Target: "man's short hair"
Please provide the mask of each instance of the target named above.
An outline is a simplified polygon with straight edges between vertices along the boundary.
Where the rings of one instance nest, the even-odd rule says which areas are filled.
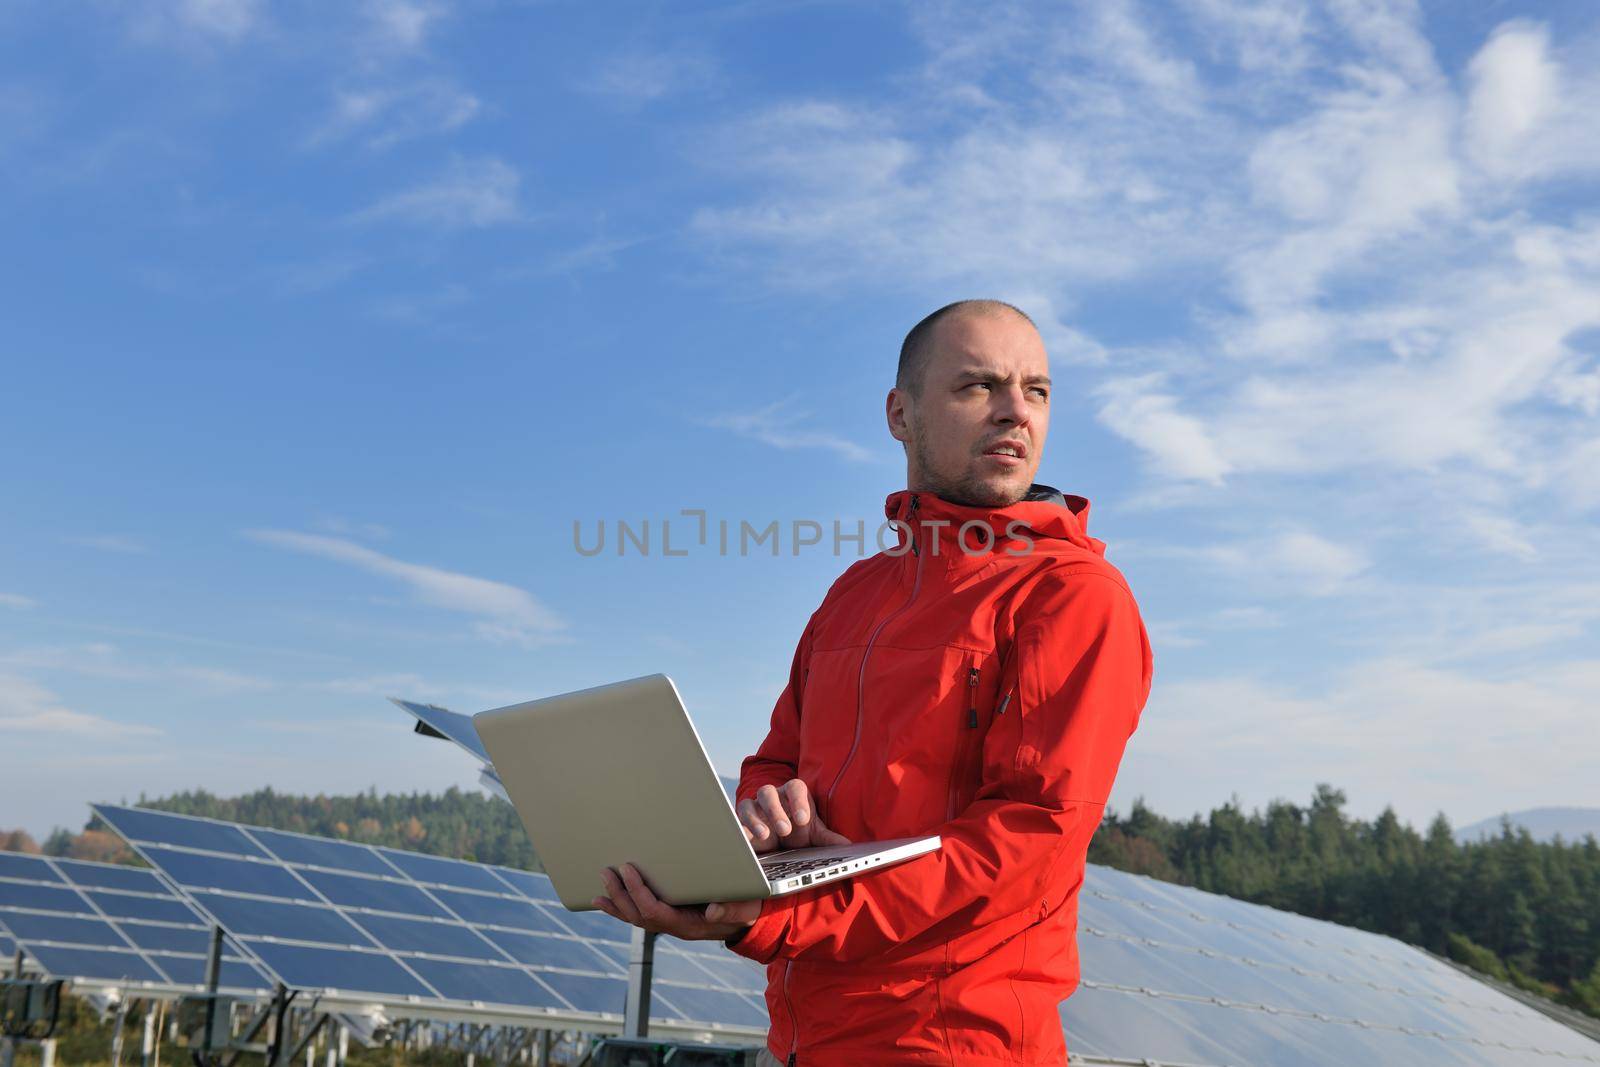
[[[954,313],[975,314],[992,314],[1008,311],[1014,313],[1032,325],[1036,325],[1025,312],[1011,304],[997,299],[968,299],[947,304],[928,315],[915,325],[906,336],[900,350],[895,386],[913,396],[920,396],[927,363],[933,352],[933,335],[937,323],[946,316]]]

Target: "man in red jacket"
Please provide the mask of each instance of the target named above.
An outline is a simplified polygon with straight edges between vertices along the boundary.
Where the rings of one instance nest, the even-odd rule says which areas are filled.
[[[907,335],[887,409],[888,429],[907,451],[907,488],[888,495],[885,511],[901,537],[897,547],[854,564],[836,581],[804,630],[766,738],[742,768],[736,808],[757,851],[939,833],[942,849],[898,866],[777,898],[678,909],[657,900],[630,865],[603,874],[609,895],[594,902],[610,914],[644,928],[693,939],[724,938],[732,950],[767,965],[770,1027],[763,1062],[818,1067],[892,1064],[1063,1065],[1067,1058],[1057,1006],[1077,985],[1076,915],[1087,849],[1150,688],[1153,657],[1137,607],[1122,575],[1103,558],[1105,544],[1084,532],[1089,502],[1034,483],[1050,420],[1049,359],[1031,319],[997,301],[962,301],[930,314]]]

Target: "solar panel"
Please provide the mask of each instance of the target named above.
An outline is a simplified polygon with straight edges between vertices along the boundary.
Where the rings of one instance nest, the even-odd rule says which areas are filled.
[[[418,722],[472,754],[484,764],[492,766],[492,762],[479,737],[471,717],[433,705],[390,698],[392,702],[416,718]]]
[[[1360,1063],[1452,1064],[1521,1067],[1544,1062],[1600,1064],[1600,1045],[1420,951],[1394,939],[1109,869],[1090,866],[1078,913],[1082,984],[1060,1011],[1071,1051],[1080,1056],[1207,1065],[1262,1063],[1331,1067]]]
[[[11,956],[18,945],[49,976],[83,982],[138,983],[160,992],[192,992],[203,986],[211,925],[179,897],[152,871],[129,867],[15,853],[0,853],[0,921],[6,933],[5,955]],[[270,989],[270,981],[238,952],[236,945],[226,943],[219,987],[231,992],[259,995]]]
[[[561,906],[545,875],[409,852],[138,809],[96,805],[96,813],[224,929],[266,972],[292,988],[403,1003],[413,1016],[428,1002],[527,1013],[530,1009],[577,1020],[620,1022],[625,997],[630,927],[598,912],[572,913]],[[654,1021],[670,1027],[765,1032],[764,969],[715,945],[705,947],[661,937],[657,946],[652,1008]]]

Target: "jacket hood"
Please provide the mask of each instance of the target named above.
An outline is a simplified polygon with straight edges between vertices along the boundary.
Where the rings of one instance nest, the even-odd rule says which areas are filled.
[[[975,522],[988,526],[993,535],[993,551],[1002,551],[1011,543],[1021,543],[1014,535],[1025,527],[1028,539],[1064,541],[1103,557],[1105,542],[1088,535],[1086,528],[1090,502],[1083,496],[1068,494],[1042,483],[1033,483],[1021,501],[1005,507],[972,506],[953,503],[928,491],[899,490],[886,497],[885,516],[895,524],[903,548],[909,532],[915,535],[919,546],[938,541],[937,555],[974,554],[984,536],[970,526],[964,549],[956,540],[962,525]]]

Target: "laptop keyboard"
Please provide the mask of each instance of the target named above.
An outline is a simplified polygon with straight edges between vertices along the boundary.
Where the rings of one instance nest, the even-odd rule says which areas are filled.
[[[794,861],[783,861],[763,865],[763,870],[769,879],[788,878],[820,868],[846,861],[846,856],[831,856]]]

